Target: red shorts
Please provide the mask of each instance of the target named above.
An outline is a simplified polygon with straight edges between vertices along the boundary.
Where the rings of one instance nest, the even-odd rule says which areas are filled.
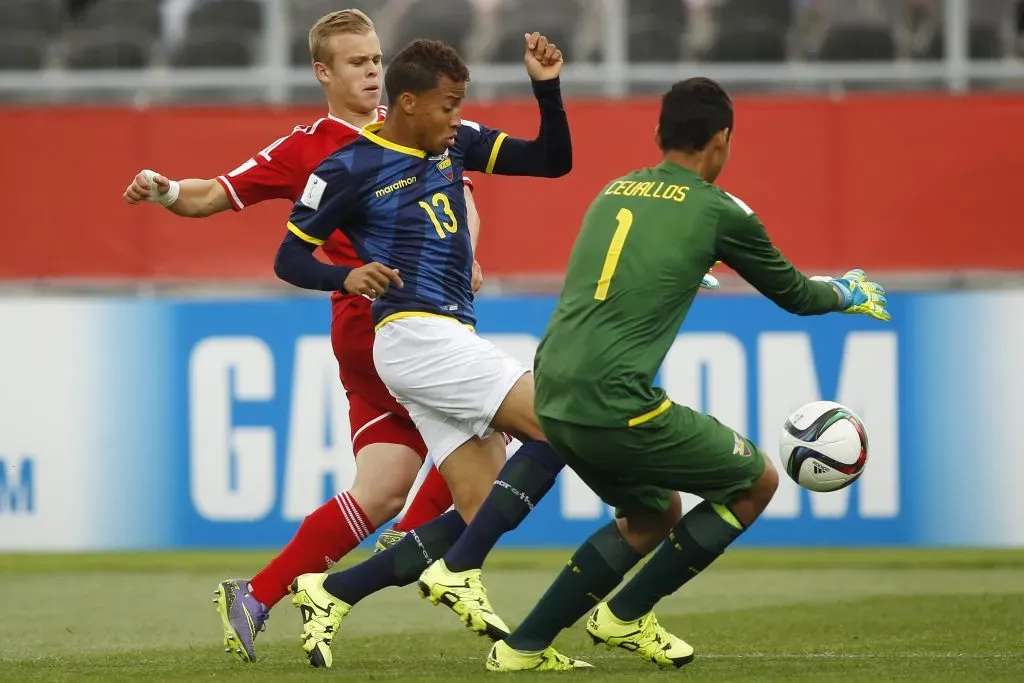
[[[364,446],[377,443],[394,443],[408,446],[425,459],[427,448],[407,412],[390,393],[376,372],[373,360],[374,327],[370,311],[371,301],[361,296],[340,296],[336,293],[332,298],[331,342],[339,367],[340,376],[349,401],[349,412],[353,450],[357,455]]]

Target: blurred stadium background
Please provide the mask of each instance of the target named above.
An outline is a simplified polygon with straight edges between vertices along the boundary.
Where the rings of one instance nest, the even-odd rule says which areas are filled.
[[[196,222],[173,217],[158,206],[126,207],[120,195],[138,169],[153,168],[172,177],[214,177],[323,113],[321,94],[310,72],[306,35],[311,22],[328,11],[358,5],[374,18],[387,56],[413,37],[437,37],[458,46],[471,64],[473,81],[464,115],[521,136],[532,136],[537,118],[521,62],[522,32],[538,30],[553,38],[568,56],[563,82],[576,150],[576,169],[558,182],[479,177],[476,194],[483,221],[480,255],[487,281],[480,303],[480,332],[528,363],[551,310],[578,223],[590,198],[608,179],[658,158],[652,136],[660,93],[673,81],[698,73],[722,80],[737,99],[734,156],[720,183],[758,211],[780,248],[810,275],[863,267],[893,290],[891,325],[841,316],[801,320],[784,315],[722,268],[723,293],[702,293],[663,369],[661,381],[675,399],[706,410],[752,437],[774,457],[777,431],[788,412],[817,397],[843,402],[863,415],[871,441],[871,460],[863,479],[847,491],[813,496],[785,480],[772,506],[723,567],[666,604],[664,624],[694,630],[706,659],[690,677],[839,680],[1024,680],[1024,660],[1012,617],[1024,611],[1024,561],[1015,547],[1024,546],[1024,465],[1015,449],[1024,363],[1024,240],[1018,203],[1024,170],[1024,2],[999,0],[0,0],[0,198],[4,207],[0,284],[0,680],[66,680],[61,676],[189,678],[242,676],[219,659],[214,618],[197,596],[223,577],[255,570],[268,554],[240,551],[281,546],[305,514],[352,480],[346,404],[327,337],[328,300],[277,283],[270,267],[289,206],[276,202]],[[462,651],[455,626],[427,611],[405,610],[409,595],[396,592],[379,600],[350,663],[360,672],[416,680],[472,679],[483,653]],[[504,547],[574,546],[610,513],[570,472]],[[499,552],[491,579],[496,603],[516,621],[563,560],[561,553],[518,549]],[[299,661],[290,618],[267,635],[270,674],[281,677]],[[396,628],[421,640],[415,676],[380,654]],[[601,654],[612,680],[636,680],[633,661]],[[73,598],[52,589],[54,579],[82,587]],[[53,640],[53,625],[69,612],[68,632]],[[39,556],[26,551],[127,554]],[[156,629],[140,603],[165,616]]]

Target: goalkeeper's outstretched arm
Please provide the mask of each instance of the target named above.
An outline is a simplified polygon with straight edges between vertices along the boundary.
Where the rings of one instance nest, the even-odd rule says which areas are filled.
[[[804,275],[774,246],[757,216],[752,213],[740,217],[733,212],[725,217],[720,227],[716,246],[719,258],[733,269],[756,289],[786,311],[799,315],[816,315],[840,310],[844,299],[831,284],[812,280]]]

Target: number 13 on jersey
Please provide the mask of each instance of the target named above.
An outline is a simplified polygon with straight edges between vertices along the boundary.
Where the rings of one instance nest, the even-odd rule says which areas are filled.
[[[444,194],[439,192],[434,194],[431,198],[430,204],[424,201],[419,201],[419,206],[424,209],[432,223],[439,238],[444,239],[446,236],[446,232],[453,234],[458,230],[458,224],[456,216],[453,211],[448,197]],[[441,209],[445,216],[448,220],[442,222],[437,215],[433,208]]]
[[[608,290],[617,267],[623,246],[633,222],[633,213],[625,208],[621,208],[616,215],[617,225],[607,252],[604,263],[594,296],[596,300],[603,301],[607,298]]]

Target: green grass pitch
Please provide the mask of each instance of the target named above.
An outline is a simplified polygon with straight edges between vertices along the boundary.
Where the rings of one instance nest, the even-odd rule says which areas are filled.
[[[593,648],[579,623],[559,638],[558,648],[593,662],[597,670],[567,674],[520,674],[518,679],[569,677],[591,683],[649,681],[852,681],[856,682],[905,681],[1024,681],[1024,551],[788,550],[735,550],[657,609],[661,622],[696,647],[698,659],[681,671],[660,671],[623,651]],[[260,661],[247,666],[233,661],[222,651],[219,623],[210,600],[218,579],[251,574],[268,556],[267,552],[58,555],[0,555],[0,681],[292,681],[307,680],[456,682],[506,679],[483,670],[489,643],[467,632],[449,611],[420,600],[414,588],[390,589],[357,606],[334,645],[336,667],[326,672],[309,668],[299,648],[300,618],[287,599],[278,605],[258,642]],[[495,553],[484,571],[496,609],[511,623],[519,621],[567,559],[568,551],[508,551]]]

